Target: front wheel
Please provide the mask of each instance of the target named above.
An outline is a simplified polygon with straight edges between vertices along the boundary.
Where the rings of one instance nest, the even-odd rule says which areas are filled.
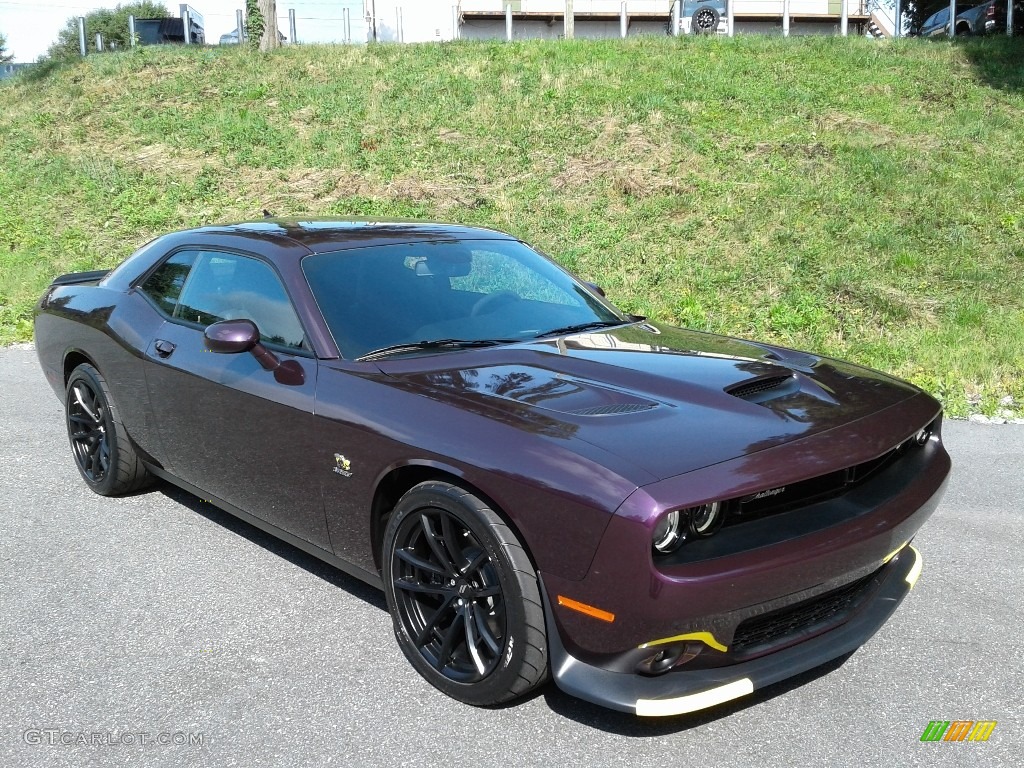
[[[455,699],[477,706],[493,705],[520,697],[547,680],[547,654],[543,612],[537,578],[526,552],[504,521],[477,497],[451,484],[431,481],[416,485],[401,498],[390,518],[384,535],[383,581],[397,641],[408,660],[428,682]]]

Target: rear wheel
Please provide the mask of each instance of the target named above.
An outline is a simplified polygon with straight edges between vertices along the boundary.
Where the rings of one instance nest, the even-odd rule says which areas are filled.
[[[78,470],[89,487],[98,494],[109,496],[132,492],[144,486],[151,478],[135,451],[114,407],[105,380],[95,368],[88,364],[82,364],[75,368],[68,380],[65,403],[67,427],[71,448]]]
[[[543,612],[536,574],[523,548],[505,522],[477,497],[451,484],[431,481],[414,486],[398,503],[385,530],[383,559],[385,592],[399,646],[410,662],[427,681],[451,697],[472,705],[492,705],[522,696],[547,679],[547,654]]]

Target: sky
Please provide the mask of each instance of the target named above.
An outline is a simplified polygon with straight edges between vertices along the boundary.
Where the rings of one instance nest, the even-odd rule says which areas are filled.
[[[14,54],[14,62],[34,62],[55,41],[59,30],[65,26],[68,18],[81,16],[100,8],[112,8],[119,4],[117,0],[106,2],[94,0],[0,0],[0,31],[7,39],[7,54]],[[343,40],[342,7],[351,7],[353,37],[365,40],[365,23],[362,19],[363,0],[278,0],[279,27],[282,33],[289,37],[288,8],[296,10],[297,37],[300,42],[339,42]],[[235,11],[244,7],[244,0],[194,0],[189,4],[204,16],[207,42],[216,43],[222,35],[235,29]],[[178,2],[165,2],[172,16],[178,16]],[[121,4],[127,4],[128,0],[121,0]]]

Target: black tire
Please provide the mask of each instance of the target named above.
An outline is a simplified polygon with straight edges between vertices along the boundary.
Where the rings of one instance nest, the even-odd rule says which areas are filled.
[[[65,401],[66,422],[73,456],[78,470],[89,487],[98,494],[106,496],[126,494],[140,489],[152,479],[136,453],[110,395],[105,378],[90,364],[81,364],[75,368],[68,380]]]
[[[458,701],[477,706],[496,705],[522,696],[547,680],[548,666],[544,616],[536,573],[523,547],[503,520],[477,497],[446,482],[428,481],[411,488],[396,505],[385,530],[382,561],[385,592],[398,644],[414,668],[431,684]]]
[[[715,8],[708,6],[700,6],[694,13],[691,18],[691,31],[695,34],[711,34],[716,32],[719,26],[720,20],[720,14]]]

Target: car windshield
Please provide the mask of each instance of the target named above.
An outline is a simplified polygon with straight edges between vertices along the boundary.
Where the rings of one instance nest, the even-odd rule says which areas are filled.
[[[354,249],[308,256],[303,261],[303,269],[314,296],[344,357],[354,359],[380,352],[397,355],[430,354],[478,345],[472,342],[492,341],[503,343],[546,336],[563,329],[609,327],[630,321],[551,261],[518,241],[490,239],[411,243]]]

